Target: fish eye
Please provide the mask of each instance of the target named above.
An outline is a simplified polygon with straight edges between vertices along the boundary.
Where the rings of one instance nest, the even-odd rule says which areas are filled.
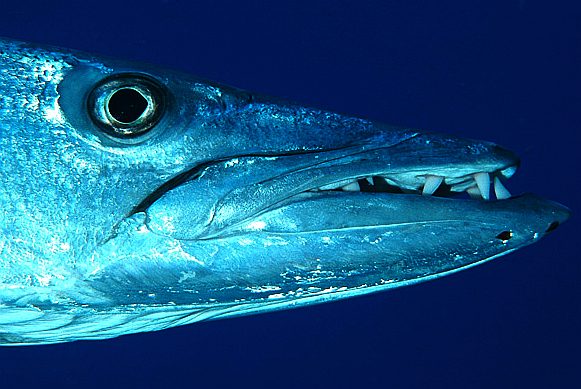
[[[107,134],[118,139],[135,139],[151,131],[164,115],[166,95],[163,86],[151,77],[139,74],[117,74],[103,80],[90,92],[88,100],[88,113],[95,124]]]

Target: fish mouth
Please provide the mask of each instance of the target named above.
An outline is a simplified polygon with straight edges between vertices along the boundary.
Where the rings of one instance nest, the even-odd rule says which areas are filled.
[[[432,169],[408,171],[394,171],[387,169],[367,175],[347,176],[340,180],[326,183],[319,187],[308,189],[312,192],[336,191],[347,192],[382,193],[402,194],[444,197],[454,197],[464,192],[473,199],[486,200],[492,200],[494,196],[498,200],[504,200],[510,198],[511,194],[503,183],[514,175],[519,165],[519,161],[515,158],[513,162],[499,164],[477,170],[468,166],[456,167],[447,171]]]
[[[296,230],[291,226],[304,225],[303,220],[310,220],[308,230],[328,231],[346,228],[378,228],[395,219],[397,223],[416,222],[436,222],[428,215],[436,212],[441,220],[454,217],[460,220],[463,216],[454,212],[454,208],[472,209],[485,220],[496,209],[477,204],[483,202],[506,203],[502,208],[510,209],[512,197],[503,182],[514,175],[521,161],[515,154],[492,143],[469,140],[436,134],[416,133],[397,143],[386,147],[375,144],[367,144],[340,149],[303,153],[237,156],[196,166],[163,185],[135,209],[147,213],[147,226],[156,233],[182,240],[213,239],[257,230],[272,231],[269,226],[277,225],[276,231]],[[534,228],[543,232],[551,222],[562,222],[567,216],[555,216],[554,205],[547,205],[547,220]],[[410,212],[405,206],[412,206],[421,211],[417,213]],[[512,208],[516,217],[521,211],[519,205]],[[401,204],[396,211],[389,211],[394,204]],[[297,211],[296,203],[300,203],[303,214]],[[322,217],[326,214],[334,214],[334,218]],[[289,228],[281,228],[285,222]],[[542,207],[536,199],[537,206]]]

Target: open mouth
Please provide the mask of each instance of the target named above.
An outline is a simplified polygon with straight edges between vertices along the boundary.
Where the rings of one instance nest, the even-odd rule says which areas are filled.
[[[506,200],[512,196],[503,183],[516,172],[520,160],[514,154],[491,143],[427,134],[416,134],[388,147],[378,142],[362,146],[324,151],[299,152],[264,155],[244,155],[202,163],[169,180],[148,196],[135,208],[135,212],[147,212],[148,225],[158,233],[184,239],[197,239],[221,236],[228,231],[254,221],[259,217],[296,202],[313,201],[313,209],[294,216],[288,223],[296,223],[310,211],[320,215],[333,212],[327,204],[316,199],[340,195],[344,204],[334,203],[341,215],[337,220],[321,221],[320,228],[330,228],[339,223],[339,218],[358,220],[360,225],[381,225],[381,220],[371,221],[370,214],[379,214],[376,209],[389,206],[391,194],[403,194],[419,198],[440,197],[459,199],[463,196],[481,200]],[[450,206],[441,204],[446,211]],[[405,221],[406,210],[401,212]],[[359,193],[367,196],[353,196]]]
[[[513,176],[519,164],[519,158],[511,152],[491,143],[434,134],[416,132],[390,144],[377,139],[354,146],[323,150],[296,150],[277,153],[241,155],[205,162],[190,168],[166,182],[149,195],[134,209],[134,213],[152,211],[150,207],[155,204],[163,206],[168,218],[176,219],[175,214],[194,214],[193,208],[205,217],[198,216],[197,221],[216,230],[246,220],[307,195],[320,195],[331,192],[356,192],[384,194],[402,194],[445,197],[469,197],[482,200],[504,200],[512,197],[503,182]]]
[[[314,192],[329,191],[406,194],[420,194],[425,196],[452,197],[462,194],[467,194],[470,198],[484,200],[492,200],[492,193],[497,200],[503,200],[511,197],[510,193],[502,182],[513,176],[517,169],[515,165],[491,173],[482,172],[456,177],[449,177],[427,174],[414,176],[398,175],[372,175],[361,177],[356,177],[335,182],[310,190]]]

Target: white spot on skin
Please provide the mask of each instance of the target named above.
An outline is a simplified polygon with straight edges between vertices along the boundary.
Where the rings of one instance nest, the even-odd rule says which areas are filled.
[[[55,237],[53,237],[49,243],[50,245],[50,251],[55,254],[60,253],[65,253],[70,251],[71,247],[69,243],[60,241]]]
[[[52,107],[48,107],[44,109],[43,115],[46,120],[50,123],[55,124],[63,124],[65,121],[62,115],[62,110],[61,112],[60,106],[58,102],[58,99],[55,99],[54,104]]]
[[[256,231],[261,230],[262,230],[266,227],[266,223],[263,221],[254,221],[250,223],[247,226],[248,229]]]
[[[184,250],[182,244],[178,241],[174,241],[176,242],[170,244],[170,248],[168,249],[168,253],[172,254],[176,254],[183,259],[187,261],[190,261],[202,266],[205,266],[205,263],[193,255],[190,254],[185,251]]]
[[[162,221],[163,229],[171,233],[176,232],[176,229],[173,223],[173,217],[167,215],[160,217],[161,221]]]
[[[178,283],[181,283],[187,280],[192,279],[196,277],[196,272],[192,271],[188,272],[182,272],[182,274],[179,280],[178,279]]]
[[[238,240],[239,245],[243,246],[247,246],[252,244],[255,242],[252,239],[244,238]]]
[[[277,291],[281,290],[281,288],[277,286],[267,285],[263,286],[255,287],[248,287],[244,289],[247,290],[251,292],[252,293],[261,293]]]
[[[224,163],[224,167],[227,168],[233,167],[239,163],[239,159],[238,158],[234,158],[236,159],[233,159]]]
[[[53,277],[49,274],[44,274],[40,275],[35,275],[35,277],[40,286],[45,287],[46,287],[49,285],[52,278]]]
[[[271,236],[267,238],[264,242],[264,247],[277,246],[285,246],[289,244],[289,242],[283,238]]]

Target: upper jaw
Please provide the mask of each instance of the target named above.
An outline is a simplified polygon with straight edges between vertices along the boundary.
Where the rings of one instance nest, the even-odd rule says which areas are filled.
[[[339,172],[338,176],[327,175],[325,183],[311,190],[328,190],[418,193],[426,195],[468,191],[471,196],[487,200],[495,195],[497,199],[505,199],[511,196],[501,182],[514,175],[520,162],[516,155],[491,143],[461,139],[432,134],[419,134],[411,138],[391,147],[366,151],[353,156],[349,156],[343,159],[352,161]],[[341,166],[341,161],[333,162]]]

